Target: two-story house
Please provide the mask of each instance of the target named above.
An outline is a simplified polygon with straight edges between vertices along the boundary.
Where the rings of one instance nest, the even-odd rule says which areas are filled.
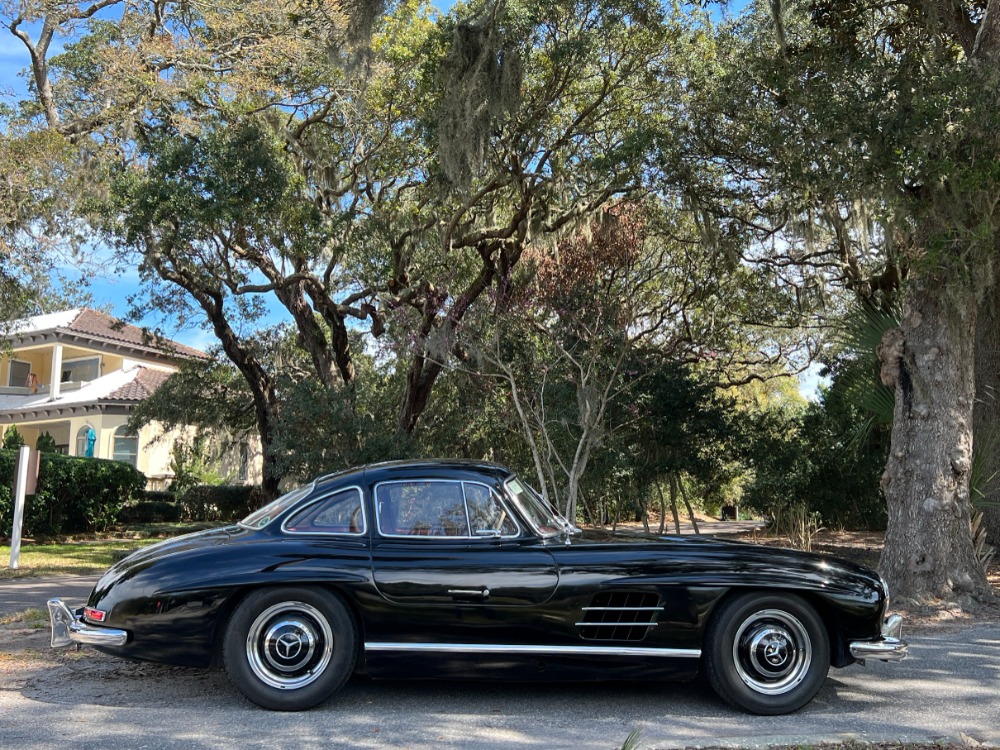
[[[9,348],[0,356],[0,434],[13,423],[29,445],[34,447],[39,436],[47,431],[55,440],[58,451],[71,455],[114,459],[130,463],[146,475],[150,489],[164,489],[172,477],[171,452],[176,439],[189,439],[194,429],[176,431],[166,434],[154,423],[133,434],[126,425],[134,407],[157,390],[185,359],[207,359],[206,353],[154,335],[95,310],[76,309],[32,317],[12,324],[7,335]],[[260,453],[247,443],[232,445],[219,440],[219,472],[233,483],[259,482]]]

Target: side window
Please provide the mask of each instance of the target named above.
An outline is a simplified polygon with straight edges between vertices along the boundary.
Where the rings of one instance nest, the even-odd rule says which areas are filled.
[[[367,530],[361,495],[357,489],[352,488],[331,495],[308,506],[291,517],[284,525],[285,531],[303,533],[324,533],[363,534]]]
[[[473,536],[478,535],[478,532],[499,531],[501,536],[516,536],[518,532],[518,527],[495,495],[484,485],[465,483],[464,488]]]
[[[408,482],[395,482],[379,485],[376,492],[376,502],[379,530],[383,535],[396,536],[467,537],[471,535],[467,518],[461,483],[434,481],[412,481]]]

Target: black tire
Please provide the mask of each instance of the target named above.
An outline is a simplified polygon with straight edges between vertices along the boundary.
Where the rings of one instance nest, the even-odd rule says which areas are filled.
[[[225,670],[236,688],[257,705],[271,710],[296,711],[311,708],[330,697],[342,687],[353,671],[358,651],[357,629],[352,614],[340,598],[329,592],[311,588],[261,589],[251,593],[237,606],[230,619],[224,636],[223,651]]]
[[[799,709],[813,699],[825,680],[830,667],[830,645],[827,630],[813,607],[800,597],[790,594],[745,593],[724,601],[713,614],[707,630],[703,650],[706,675],[714,691],[729,704],[754,714],[765,715],[785,714]]]

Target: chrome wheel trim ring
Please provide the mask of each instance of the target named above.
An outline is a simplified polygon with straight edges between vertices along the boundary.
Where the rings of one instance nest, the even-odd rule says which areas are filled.
[[[331,627],[326,617],[314,607],[303,602],[289,601],[276,604],[266,609],[255,618],[248,632],[246,643],[247,662],[255,676],[268,686],[283,690],[300,689],[312,683],[322,675],[332,659],[334,638]]]
[[[755,612],[745,619],[737,631],[733,643],[733,662],[740,679],[756,693],[774,696],[788,693],[800,684],[808,674],[812,661],[812,645],[808,632],[800,620],[784,610],[768,609]]]

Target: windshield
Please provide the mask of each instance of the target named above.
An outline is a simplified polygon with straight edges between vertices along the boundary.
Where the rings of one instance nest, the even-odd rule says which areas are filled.
[[[254,529],[263,528],[279,515],[310,493],[314,487],[314,483],[310,483],[291,491],[254,512],[238,523],[243,526]]]
[[[508,480],[505,485],[516,504],[526,518],[538,533],[545,537],[549,537],[564,533],[573,533],[576,529],[570,522],[558,513],[541,497],[532,489],[515,477]]]

